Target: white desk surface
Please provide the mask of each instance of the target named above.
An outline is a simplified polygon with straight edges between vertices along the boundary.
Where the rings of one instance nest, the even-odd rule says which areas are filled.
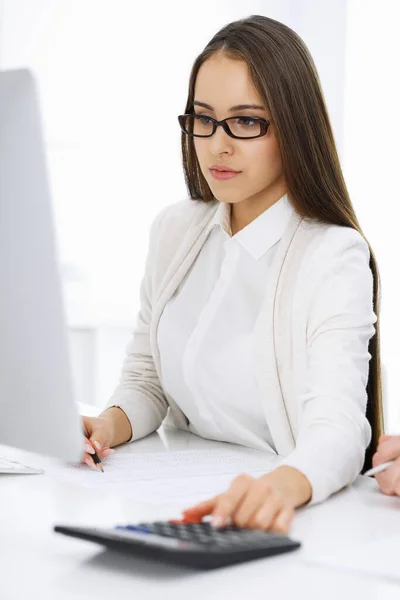
[[[298,511],[290,535],[303,543],[302,550],[282,556],[250,562],[209,572],[204,572],[163,565],[104,550],[101,546],[52,533],[54,524],[84,520],[89,525],[101,525],[104,518],[122,523],[179,516],[170,505],[160,508],[144,505],[113,494],[96,497],[96,492],[43,475],[0,475],[0,551],[1,555],[0,600],[30,599],[51,600],[103,600],[131,598],[142,600],[157,598],[174,600],[239,599],[250,593],[270,599],[345,600],[359,598],[365,600],[400,599],[400,583],[332,568],[307,564],[305,558],[395,534],[400,536],[400,499],[387,497],[379,493],[375,481],[362,477],[350,488],[336,495],[323,504]],[[216,447],[213,443],[181,431],[166,429],[123,448],[124,452],[146,452],[193,449]],[[27,462],[27,454],[0,446],[0,456]]]

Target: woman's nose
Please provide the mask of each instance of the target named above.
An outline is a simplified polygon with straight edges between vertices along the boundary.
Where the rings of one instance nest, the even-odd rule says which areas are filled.
[[[232,152],[233,140],[224,130],[222,126],[217,126],[216,130],[211,138],[209,138],[210,146],[209,145],[210,150],[214,155],[218,155],[222,153],[228,153]]]

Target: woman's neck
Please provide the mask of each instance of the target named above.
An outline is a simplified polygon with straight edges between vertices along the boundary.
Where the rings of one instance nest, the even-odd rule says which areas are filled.
[[[232,236],[237,233],[249,224],[274,204],[287,193],[286,185],[281,185],[277,186],[274,186],[274,189],[263,190],[261,193],[237,203],[231,203],[231,226]]]

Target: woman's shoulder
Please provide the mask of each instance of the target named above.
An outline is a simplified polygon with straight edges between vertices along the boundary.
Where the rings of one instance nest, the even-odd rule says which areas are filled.
[[[318,222],[314,220],[302,219],[301,228],[306,239],[302,255],[300,274],[308,281],[307,285],[313,287],[321,280],[337,272],[353,274],[361,272],[370,276],[370,252],[368,244],[360,232],[354,228]]]
[[[216,209],[217,201],[207,202],[196,200],[187,199],[168,205],[160,211],[152,223],[150,234],[149,254],[152,265],[153,273],[157,273],[161,279],[178,253],[180,262],[193,246],[193,242],[211,219]]]
[[[205,221],[212,216],[218,204],[218,201],[206,202],[200,200],[186,199],[171,204],[163,208],[156,217],[153,225],[157,228],[159,232],[166,231],[170,234],[174,232],[179,233],[183,232],[187,233],[191,228],[195,227]]]
[[[367,242],[361,233],[352,227],[339,225],[322,223],[312,219],[304,219],[302,225],[310,242],[309,246],[313,251],[318,253],[322,257],[326,258],[330,257],[334,258],[344,254],[349,250],[359,251],[369,257],[369,247]]]

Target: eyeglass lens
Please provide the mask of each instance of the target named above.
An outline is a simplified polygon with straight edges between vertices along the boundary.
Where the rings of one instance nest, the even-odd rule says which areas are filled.
[[[258,136],[261,132],[261,122],[250,117],[235,117],[225,120],[228,126],[233,135],[244,138]],[[184,120],[184,127],[187,132],[197,136],[210,136],[213,132],[213,122],[209,117],[200,115],[187,115]]]

